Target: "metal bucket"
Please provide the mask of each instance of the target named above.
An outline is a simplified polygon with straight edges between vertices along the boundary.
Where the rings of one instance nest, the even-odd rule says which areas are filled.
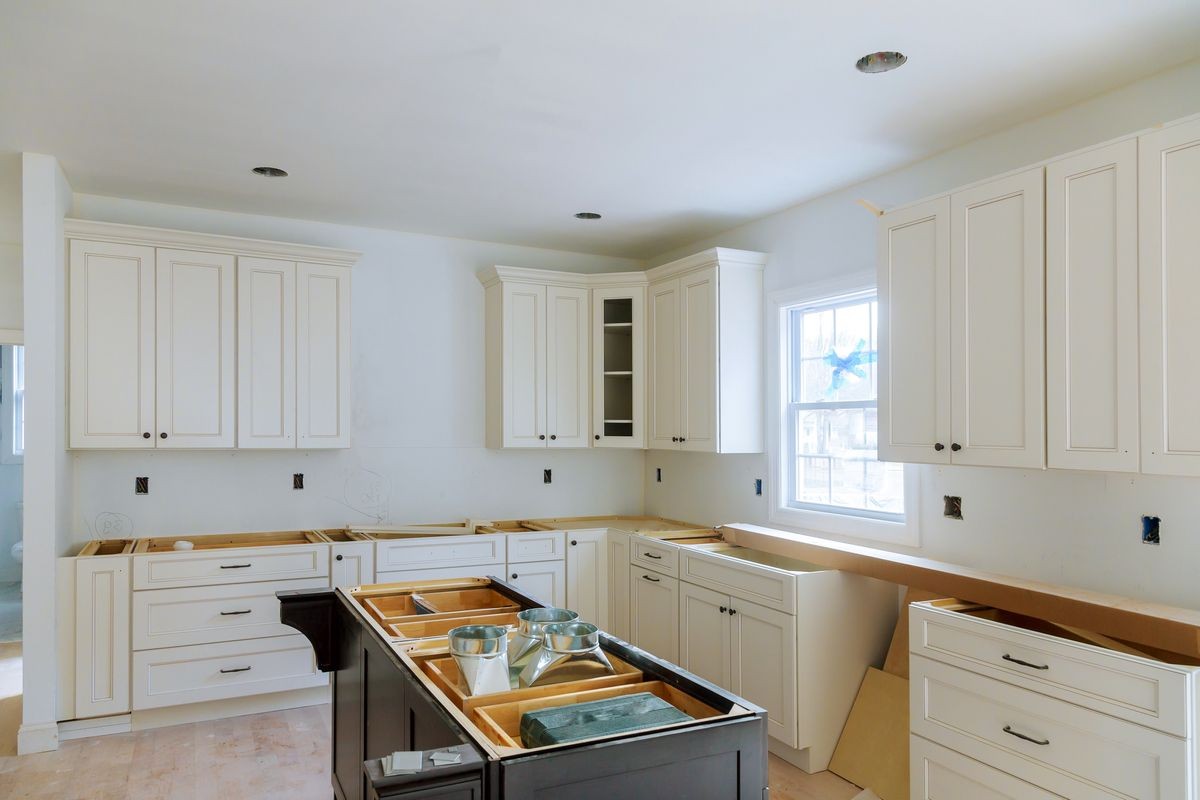
[[[470,695],[476,695],[507,691],[511,688],[507,663],[508,631],[506,627],[491,625],[467,625],[451,629],[448,634],[449,649],[467,685]]]
[[[536,657],[529,662],[519,675],[519,686],[524,687],[550,684],[615,674],[613,667],[600,647],[599,630],[594,624],[582,622],[550,623],[543,626],[543,645]]]
[[[517,613],[518,629],[509,644],[508,653],[508,661],[511,677],[517,677],[525,666],[540,653],[543,642],[543,629],[546,624],[572,622],[578,620],[578,613],[567,609],[553,608],[532,608]]]

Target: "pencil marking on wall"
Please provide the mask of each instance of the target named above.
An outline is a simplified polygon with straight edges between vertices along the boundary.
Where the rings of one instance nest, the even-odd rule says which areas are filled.
[[[344,481],[342,498],[330,497],[329,499],[349,509],[370,519],[376,524],[386,523],[389,516],[390,488],[388,479],[382,474],[367,469],[359,469],[348,472]]]
[[[132,536],[134,531],[134,525],[132,519],[124,514],[116,512],[100,512],[94,519],[92,526],[92,531],[94,538],[104,539],[119,538],[128,538]]]

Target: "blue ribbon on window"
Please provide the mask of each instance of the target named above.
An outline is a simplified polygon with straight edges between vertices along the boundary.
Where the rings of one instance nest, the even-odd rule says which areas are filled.
[[[824,357],[824,361],[832,367],[832,371],[830,383],[825,393],[826,397],[831,397],[846,384],[847,375],[851,375],[859,379],[867,379],[867,373],[863,366],[873,363],[877,360],[877,352],[866,350],[867,344],[865,340],[860,339],[854,349],[846,357],[839,356],[833,346]]]

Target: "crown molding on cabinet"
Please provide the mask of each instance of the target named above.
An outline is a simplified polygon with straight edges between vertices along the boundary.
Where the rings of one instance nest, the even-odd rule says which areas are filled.
[[[644,273],[650,281],[663,280],[693,270],[707,266],[718,265],[723,269],[744,267],[761,270],[768,260],[768,254],[759,252],[718,247],[706,250],[648,270]]]
[[[589,288],[611,286],[645,285],[648,281],[645,272],[629,272],[590,274],[585,274],[529,268],[496,265],[480,271],[477,276],[482,285],[486,288],[500,281],[520,281],[535,282],[543,285],[580,288]]]
[[[250,255],[331,266],[352,267],[361,256],[360,252],[351,250],[195,232],[69,218],[63,221],[66,238],[140,245],[178,249],[194,249],[206,252],[236,255]]]

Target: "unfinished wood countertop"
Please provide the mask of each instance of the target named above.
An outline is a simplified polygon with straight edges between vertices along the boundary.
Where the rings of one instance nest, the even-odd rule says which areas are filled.
[[[1195,658],[1200,657],[1200,611],[1153,603],[1142,600],[1003,575],[925,558],[752,525],[737,523],[718,528],[726,540],[741,546],[798,559],[895,583],[1095,632],[1159,650]]]

